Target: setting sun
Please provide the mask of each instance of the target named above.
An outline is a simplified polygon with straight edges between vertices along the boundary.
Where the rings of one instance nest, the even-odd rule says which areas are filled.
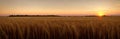
[[[105,12],[103,11],[99,11],[98,13],[99,14],[97,15],[101,17],[105,15]]]
[[[103,13],[99,13],[99,14],[97,15],[101,17],[105,15]]]

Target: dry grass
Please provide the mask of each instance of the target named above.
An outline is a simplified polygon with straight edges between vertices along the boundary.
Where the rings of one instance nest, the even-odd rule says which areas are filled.
[[[99,18],[93,17],[45,17],[47,18],[41,17],[36,18],[34,17],[35,18],[29,17],[23,18],[22,16],[21,18],[19,17],[20,18],[14,17],[2,17],[4,18],[0,18],[0,39],[120,39],[120,18],[118,17],[104,17],[104,18],[99,20]]]

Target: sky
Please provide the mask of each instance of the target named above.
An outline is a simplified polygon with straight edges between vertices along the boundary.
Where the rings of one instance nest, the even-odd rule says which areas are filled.
[[[100,13],[107,15],[120,15],[120,0],[0,0],[0,15],[72,15],[70,16],[75,15],[96,15]]]

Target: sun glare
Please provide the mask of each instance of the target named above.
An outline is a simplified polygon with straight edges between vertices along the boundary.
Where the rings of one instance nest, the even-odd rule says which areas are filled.
[[[97,16],[101,17],[105,16],[107,12],[109,9],[107,6],[100,6],[95,9],[97,14]]]
[[[98,14],[99,17],[103,17],[105,15],[103,11],[99,11]]]

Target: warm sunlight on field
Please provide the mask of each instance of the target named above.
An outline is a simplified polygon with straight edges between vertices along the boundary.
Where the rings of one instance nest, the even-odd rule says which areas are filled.
[[[0,0],[0,39],[120,39],[120,0]]]
[[[100,21],[95,17],[11,17],[3,18],[4,17],[0,18],[0,39],[120,39],[120,18],[118,17],[102,17],[104,18]]]

